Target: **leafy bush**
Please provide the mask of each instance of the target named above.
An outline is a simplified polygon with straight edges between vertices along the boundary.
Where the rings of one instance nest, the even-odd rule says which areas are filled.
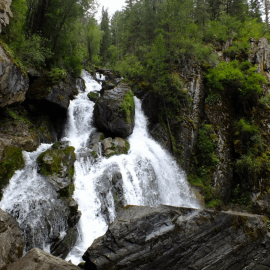
[[[197,147],[198,149],[198,154],[196,157],[196,159],[200,166],[205,167],[210,167],[215,166],[220,162],[217,158],[214,153],[216,145],[217,138],[213,130],[212,126],[208,125],[203,125],[200,129],[198,135]]]
[[[52,83],[56,84],[60,82],[66,78],[67,74],[65,70],[58,68],[54,68],[49,72],[48,73],[48,78]]]
[[[22,60],[25,65],[32,65],[36,67],[45,66],[45,62],[53,56],[53,54],[50,49],[45,46],[46,41],[47,40],[36,34],[34,34],[28,38],[23,40],[18,52],[19,56]]]
[[[228,63],[226,62],[220,62],[218,66],[212,69],[208,69],[208,73],[206,76],[208,91],[213,93],[217,93],[221,91],[229,90],[235,92],[242,98],[246,98],[251,96],[260,94],[262,92],[261,85],[263,83],[267,83],[266,79],[260,74],[256,72],[256,66],[252,68],[250,62],[244,62],[241,64],[236,60],[233,61]]]
[[[117,71],[119,71],[122,76],[127,78],[142,77],[145,75],[145,69],[141,63],[137,58],[137,57],[133,55],[129,55],[122,61],[120,61],[116,62],[115,69]]]

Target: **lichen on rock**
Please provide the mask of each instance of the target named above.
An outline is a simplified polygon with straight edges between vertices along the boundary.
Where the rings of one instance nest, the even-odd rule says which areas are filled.
[[[74,174],[74,163],[76,159],[75,152],[74,153],[75,148],[68,146],[68,142],[58,142],[53,145],[50,149],[40,154],[37,160],[39,167],[39,172],[44,175],[48,177],[48,181],[52,184],[56,191],[60,192],[60,194],[64,194],[61,196],[67,197],[73,193],[72,181]]]
[[[130,148],[130,146],[129,142],[121,138],[117,137],[114,139],[113,139],[109,137],[101,141],[102,146],[103,150],[103,155],[108,158],[109,157],[116,155],[127,154]]]

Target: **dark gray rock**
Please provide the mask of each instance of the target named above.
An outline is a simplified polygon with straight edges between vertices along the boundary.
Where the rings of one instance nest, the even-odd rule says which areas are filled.
[[[253,209],[254,213],[262,215],[265,215],[269,217],[270,219],[270,194],[262,194],[253,204]]]
[[[80,268],[76,266],[69,262],[63,260],[52,255],[48,254],[40,249],[34,248],[22,258],[8,267],[7,270],[61,270],[80,270]]]
[[[171,147],[170,141],[169,137],[161,123],[157,123],[151,128],[150,133],[154,139],[158,142],[159,142],[159,144],[163,146],[163,148],[169,151],[170,151]]]
[[[70,251],[76,243],[77,240],[79,235],[78,231],[76,227],[72,228],[70,228],[67,233],[64,237],[65,238],[61,239],[52,246],[50,250],[52,255],[65,259]]]
[[[80,92],[85,92],[86,87],[85,82],[82,78],[77,78],[76,83],[77,87]]]
[[[142,101],[142,109],[147,117],[149,121],[151,124],[155,124],[159,122],[158,114],[159,112],[157,108],[159,107],[159,102],[158,98],[154,95],[149,93],[145,95]]]
[[[135,123],[134,119],[135,117],[135,107],[133,99],[127,99],[128,96],[133,96],[131,91],[127,84],[120,83],[117,87],[112,90],[105,91],[103,95],[97,100],[94,111],[95,119],[99,129],[107,135],[114,137],[118,136],[124,138],[132,134]],[[123,106],[125,101],[127,106]]]
[[[20,103],[24,101],[26,92],[29,86],[29,80],[27,76],[24,72],[19,66],[15,64],[15,61],[11,57],[4,49],[0,44],[0,107],[5,107],[12,104]],[[1,28],[1,22],[0,24],[0,30]],[[1,11],[0,16],[1,18]]]
[[[12,216],[0,209],[0,268],[1,270],[6,268],[6,266],[18,260],[23,254],[24,244],[24,240],[17,222]]]
[[[69,75],[67,75],[65,79],[56,84],[54,84],[50,81],[46,75],[44,75],[37,79],[30,85],[29,90],[26,97],[28,103],[36,105],[41,110],[49,114],[54,116],[58,114],[65,115],[70,103],[70,100],[74,99],[74,96],[78,94],[78,89],[76,84],[76,80]]]
[[[122,269],[143,270],[162,270],[207,269],[211,270],[222,269],[240,269],[269,269],[269,261],[270,239],[265,220],[263,216],[232,212],[220,212],[163,206],[154,208],[139,206],[130,206],[110,225],[106,234],[95,240],[82,257],[86,261],[85,269],[110,270]]]

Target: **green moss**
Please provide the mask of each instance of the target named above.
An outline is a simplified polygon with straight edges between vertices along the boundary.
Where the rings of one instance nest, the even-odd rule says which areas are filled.
[[[62,189],[58,192],[61,198],[64,198],[62,199],[72,197],[73,194],[75,190],[75,186],[74,183],[71,183],[71,184],[63,189]]]
[[[101,133],[99,141],[100,142],[106,138],[104,134],[102,133]]]
[[[38,158],[37,159],[38,165],[40,166],[40,170],[41,174],[46,175],[50,175],[57,174],[62,164],[64,155],[72,155],[74,160],[76,159],[75,153],[74,152],[75,148],[73,147],[68,147],[63,150],[60,150],[56,148],[59,147],[59,143],[57,143],[52,146],[52,149],[50,149],[40,154]],[[70,174],[72,178],[74,174],[74,170],[71,166],[70,170]],[[44,162],[45,155],[48,159],[49,158],[53,160],[50,162]]]
[[[22,63],[21,60],[17,59],[15,56],[15,54],[9,46],[1,40],[0,39],[0,44],[4,50],[9,59],[23,72],[26,77],[28,77],[27,72],[25,67]]]
[[[125,141],[125,145],[126,147],[124,153],[127,154],[130,149],[130,145],[128,141]]]
[[[91,101],[96,102],[99,97],[99,93],[91,92],[87,95],[88,97]]]
[[[97,153],[94,151],[93,152],[92,150],[91,155],[94,159],[97,159],[98,157]]]
[[[124,112],[124,115],[125,113],[127,123],[130,124],[131,122],[131,113],[135,110],[134,95],[132,91],[127,91],[129,92],[125,95],[124,100],[120,108],[120,111]]]
[[[32,124],[24,115],[20,115],[16,112],[10,108],[6,108],[6,110],[8,114],[12,119],[17,120],[23,123],[30,125],[32,125]]]
[[[2,189],[9,183],[9,179],[11,179],[15,171],[24,167],[24,161],[21,149],[15,146],[10,146],[5,150],[5,154],[4,157],[2,161],[0,161],[0,201],[2,198]]]
[[[216,208],[222,206],[223,202],[220,200],[218,199],[214,199],[212,200],[206,204],[206,207],[209,208]]]

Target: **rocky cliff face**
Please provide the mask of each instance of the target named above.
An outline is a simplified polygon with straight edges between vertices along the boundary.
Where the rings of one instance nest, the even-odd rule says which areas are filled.
[[[0,269],[3,270],[10,264],[18,260],[23,254],[24,245],[24,241],[18,224],[13,217],[6,213],[2,210],[0,208],[0,248]]]
[[[208,269],[212,270],[221,269],[270,269],[269,258],[270,239],[264,218],[260,216],[230,212],[219,212],[162,206],[157,208],[130,206],[110,225],[106,234],[95,240],[91,247],[87,250],[83,257],[86,262],[85,269],[133,269],[161,270],[168,269]]]
[[[13,104],[20,103],[24,101],[26,92],[29,86],[29,80],[27,76],[15,61],[11,57],[0,44],[0,107],[4,107]],[[1,3],[0,6],[1,8]]]
[[[13,15],[10,9],[10,8],[12,1],[13,0],[1,0],[0,3],[0,34],[1,32],[3,27],[9,24],[9,21],[10,17],[13,17]]]

